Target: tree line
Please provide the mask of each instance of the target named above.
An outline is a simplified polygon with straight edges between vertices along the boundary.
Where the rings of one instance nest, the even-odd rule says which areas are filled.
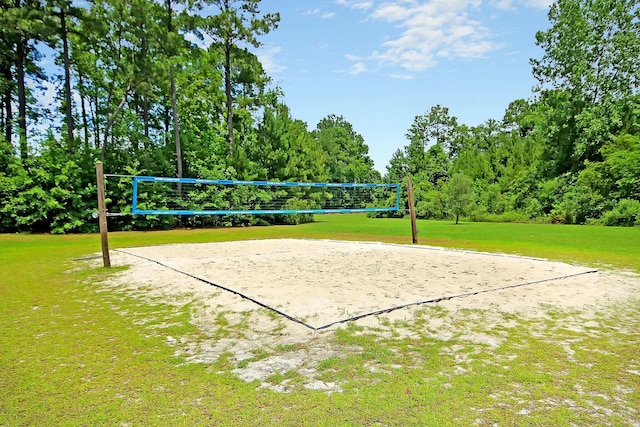
[[[292,117],[279,88],[273,86],[252,48],[261,46],[260,37],[277,28],[280,15],[260,13],[260,0],[205,0],[188,3],[180,0],[92,0],[81,7],[68,0],[1,0],[0,5],[0,126],[0,232],[28,231],[81,232],[96,229],[90,215],[95,209],[95,161],[102,160],[109,173],[128,175],[186,176],[213,179],[327,181],[363,182],[382,179],[374,169],[364,140],[342,116],[328,115],[310,132],[305,123]],[[109,187],[111,211],[126,211],[123,200],[130,196],[130,182],[117,182]],[[116,226],[141,228],[174,225],[175,219],[128,219],[116,220]],[[56,86],[59,111],[48,111],[42,104],[38,87],[47,84]],[[41,61],[46,50],[60,68],[59,75],[47,75]],[[53,119],[54,127],[43,130],[37,125]],[[208,48],[198,47],[206,38]]]
[[[418,217],[442,218],[463,213],[475,221],[533,221],[572,224],[640,225],[640,98],[637,93],[640,82],[640,7],[636,0],[558,0],[551,6],[549,14],[550,28],[536,33],[536,43],[544,52],[541,58],[531,60],[532,72],[538,82],[531,99],[521,99],[511,102],[501,120],[491,119],[478,126],[461,125],[445,106],[437,105],[415,119],[406,136],[409,144],[395,152],[387,168],[387,178],[393,181],[408,175],[413,177]]]
[[[344,117],[329,114],[311,130],[288,109],[282,91],[273,84],[252,49],[260,46],[260,36],[276,30],[281,16],[260,12],[260,0],[164,0],[92,0],[81,5],[65,0],[0,0],[0,232],[86,232],[97,228],[90,215],[95,209],[95,160],[102,160],[110,173],[224,179],[359,182],[413,178],[419,218],[437,218],[465,215],[472,220],[530,221],[640,225],[640,142],[639,127],[640,11],[634,0],[559,0],[549,9],[550,28],[536,34],[536,44],[544,50],[541,58],[530,61],[538,84],[531,99],[513,101],[502,118],[476,126],[461,125],[445,106],[437,105],[415,119],[406,136],[409,144],[393,153],[384,178],[374,169],[364,140]],[[167,227],[184,224],[176,218],[120,218],[114,224],[121,229]],[[108,186],[112,211],[126,212],[131,183],[117,180]],[[42,103],[39,86],[55,86],[60,111],[49,111]],[[44,52],[57,63],[60,75],[48,75],[42,65]],[[256,221],[248,218],[225,218],[224,224]],[[38,126],[44,122],[56,123],[53,129]],[[195,218],[187,220],[196,225],[207,221]],[[210,43],[203,49],[197,41],[206,39]]]

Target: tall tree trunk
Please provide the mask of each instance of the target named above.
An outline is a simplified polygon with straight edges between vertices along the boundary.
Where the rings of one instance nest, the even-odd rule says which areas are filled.
[[[144,130],[144,134],[145,138],[143,144],[144,148],[148,148],[149,142],[149,122],[150,120],[149,109],[148,88],[149,87],[145,86],[143,91],[142,98],[142,109]],[[146,36],[143,36],[141,42],[141,62],[144,69],[145,76],[148,73],[146,64],[148,63],[147,54],[148,49],[147,45],[148,45]]]
[[[93,98],[90,98],[91,117],[93,126],[94,140],[94,144],[96,149],[100,148],[100,130],[98,121],[99,101],[97,95],[94,95]]]
[[[86,108],[86,101],[85,99],[86,95],[82,78],[82,74],[79,74],[78,79],[78,86],[81,102],[81,111],[83,126],[84,143],[87,149],[89,146],[89,132],[87,115]]]
[[[12,143],[13,123],[12,100],[12,91],[10,85],[8,84],[4,94],[4,110],[7,112],[4,118],[5,132],[5,140],[10,144]],[[7,82],[12,82],[12,77],[10,68],[6,67],[3,71],[4,76]]]
[[[136,117],[140,117],[141,113],[141,103],[140,96],[137,91],[134,90],[134,91],[132,95],[132,101],[133,107],[135,114]],[[135,141],[131,142],[132,147],[136,152],[140,150],[140,142],[141,144],[140,138],[135,137]]]
[[[25,48],[26,43],[24,37],[20,36],[16,44],[16,73],[18,92],[18,116],[19,138],[19,143],[20,155],[22,159],[28,158],[27,128],[26,123],[27,107],[25,77],[25,69],[24,67],[27,53]]]
[[[0,104],[0,125],[2,128],[4,132],[5,129],[5,111],[6,113],[5,106],[5,94],[3,94],[2,102]]]
[[[175,67],[172,62],[170,66],[171,103],[172,107],[172,116],[174,132],[174,136],[176,151],[177,173],[177,177],[181,178],[183,175],[182,154],[180,136],[180,130],[178,118],[177,103],[177,97],[175,81]],[[170,34],[174,31],[172,23],[172,7],[171,0],[167,0],[168,24],[168,30]],[[169,59],[172,60],[175,55],[175,49],[173,45],[169,45]],[[179,183],[178,188],[179,195],[181,195],[181,186]]]
[[[164,128],[164,142],[166,146],[168,146],[170,142],[169,133],[170,129],[171,117],[171,109],[172,108],[167,105],[167,101],[165,98],[164,103],[165,107],[164,108],[163,120]]]
[[[68,145],[69,150],[71,153],[75,149],[74,138],[74,122],[72,110],[72,103],[71,84],[70,69],[69,50],[67,34],[66,17],[64,9],[61,7],[60,11],[61,31],[61,36],[63,44],[63,61],[64,71],[65,109],[67,129]]]
[[[229,155],[233,157],[234,149],[233,115],[232,108],[231,64],[231,40],[225,40],[225,68],[224,72],[225,76],[225,86],[227,117],[228,135]]]
[[[143,111],[144,133],[145,137],[144,142],[144,147],[148,149],[150,138],[149,123],[150,119],[149,108],[149,100],[148,95],[146,92],[143,96]]]
[[[102,146],[102,150],[101,157],[103,161],[105,157],[108,143],[109,135],[110,130],[114,123],[117,116],[123,108],[126,102],[130,88],[130,85],[126,89],[120,102],[113,113],[109,118],[105,127],[104,138]]]
[[[182,154],[180,136],[180,130],[178,118],[177,101],[177,94],[175,82],[175,78],[172,74],[171,79],[171,85],[172,107],[172,113],[174,133],[175,144],[176,148],[177,168],[177,177],[181,178],[183,174]]]

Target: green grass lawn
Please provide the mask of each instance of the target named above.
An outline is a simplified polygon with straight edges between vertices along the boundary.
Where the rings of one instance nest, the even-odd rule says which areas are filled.
[[[421,319],[415,320],[413,338],[383,338],[353,325],[325,338],[344,350],[342,357],[327,359],[318,367],[326,381],[341,382],[344,392],[331,394],[301,388],[290,394],[277,393],[237,379],[230,371],[237,366],[224,357],[214,364],[185,364],[164,337],[199,333],[189,322],[189,308],[178,309],[159,303],[151,305],[122,292],[103,292],[97,283],[113,272],[102,268],[86,270],[86,264],[71,259],[100,251],[99,235],[0,235],[0,425],[294,425],[561,425],[632,425],[640,422],[640,303],[636,300],[602,309],[580,330],[584,318],[582,312],[550,310],[545,318],[529,319],[507,314],[487,322],[482,311],[452,314],[426,307],[421,317],[446,316],[453,328],[458,322],[481,332],[489,327],[504,338],[497,348],[469,344],[457,336],[441,341],[421,334]],[[462,223],[419,221],[420,244],[520,254],[640,272],[640,228],[618,228],[513,224]],[[411,243],[410,223],[406,220],[369,219],[360,215],[317,216],[317,223],[303,225],[204,230],[110,233],[110,248],[177,243],[209,242],[239,239],[294,238],[365,240]],[[162,334],[152,333],[149,325],[133,321],[143,315],[162,326]],[[372,363],[384,369],[374,373],[364,368]]]

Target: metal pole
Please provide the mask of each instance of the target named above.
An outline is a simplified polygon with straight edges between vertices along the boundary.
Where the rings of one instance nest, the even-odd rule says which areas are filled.
[[[410,213],[412,230],[412,240],[413,244],[418,244],[418,231],[417,227],[415,207],[414,202],[414,198],[411,177],[407,177],[406,181],[407,183],[407,187],[408,201]]]
[[[105,200],[105,188],[103,168],[103,162],[97,162],[96,165],[97,189],[98,201],[98,215],[102,250],[103,264],[106,269],[111,267],[109,252],[108,241],[107,214]]]

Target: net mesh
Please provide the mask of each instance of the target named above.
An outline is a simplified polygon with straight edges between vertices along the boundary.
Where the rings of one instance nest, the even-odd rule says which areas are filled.
[[[135,177],[133,184],[133,214],[212,215],[257,214],[336,213],[389,211],[398,210],[400,201],[399,184],[308,183],[288,182],[209,180],[181,178]]]

